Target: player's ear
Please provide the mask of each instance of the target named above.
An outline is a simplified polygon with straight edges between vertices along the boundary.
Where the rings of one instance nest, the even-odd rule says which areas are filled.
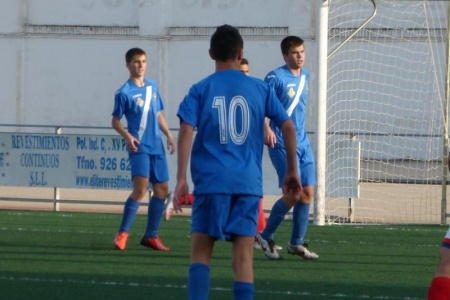
[[[243,56],[243,48],[242,48],[238,50],[237,55],[237,60],[240,62],[242,60]]]
[[[215,56],[213,51],[210,49],[209,50],[209,55],[213,61],[214,59],[215,61]]]

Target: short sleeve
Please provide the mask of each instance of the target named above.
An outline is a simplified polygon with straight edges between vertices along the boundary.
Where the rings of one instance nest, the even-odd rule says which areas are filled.
[[[125,112],[125,104],[127,100],[127,97],[122,92],[118,91],[115,95],[114,108],[112,114],[113,116],[118,118],[121,119]]]
[[[177,115],[180,119],[180,122],[184,121],[190,125],[195,128],[197,127],[200,113],[200,95],[197,91],[196,85],[193,85],[180,104]]]

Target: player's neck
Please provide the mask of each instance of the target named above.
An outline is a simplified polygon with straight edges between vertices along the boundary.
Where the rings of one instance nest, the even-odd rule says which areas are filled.
[[[144,77],[130,77],[130,80],[134,82],[138,87],[142,87],[145,86],[145,82]]]
[[[291,72],[294,76],[300,76],[302,68],[301,70],[301,68],[297,68],[293,69],[288,67]]]
[[[217,71],[221,71],[225,70],[234,69],[238,70],[239,68],[239,61],[231,60],[229,60],[225,62],[221,61],[216,61],[215,66],[215,70]]]

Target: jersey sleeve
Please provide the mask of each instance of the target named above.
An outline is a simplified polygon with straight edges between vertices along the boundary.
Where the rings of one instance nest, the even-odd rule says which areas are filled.
[[[280,84],[282,84],[274,71],[272,71],[268,73],[264,79],[265,82],[275,91],[277,91],[279,87]]]
[[[153,89],[153,93],[152,97],[156,98],[155,99],[151,99],[155,101],[154,107],[156,113],[157,112],[164,110],[164,105],[162,97],[160,93],[158,82],[152,79],[146,79],[146,83],[147,85],[151,85]]]
[[[159,89],[157,89],[156,95],[157,99],[156,104],[156,112],[158,112],[164,110],[164,103],[159,91]]]
[[[196,128],[198,123],[200,112],[200,95],[197,91],[197,88],[194,84],[184,98],[179,107],[177,114],[181,122],[185,122],[190,125],[194,128]]]
[[[289,117],[280,102],[273,89],[269,88],[269,91],[267,95],[266,104],[266,116],[274,122],[276,126],[280,127],[282,123],[288,119],[289,119]]]
[[[124,114],[125,114],[125,110],[127,98],[125,94],[120,91],[117,91],[115,95],[114,106],[114,108],[112,114],[113,116],[119,118],[117,119],[121,119]]]

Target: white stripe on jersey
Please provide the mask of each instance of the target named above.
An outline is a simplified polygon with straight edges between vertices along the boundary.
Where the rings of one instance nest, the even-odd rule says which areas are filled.
[[[306,76],[304,75],[302,75],[300,79],[300,83],[295,97],[293,101],[286,112],[287,112],[288,116],[291,116],[293,111],[299,102],[300,97],[302,93],[305,84],[305,80]]]
[[[148,86],[147,88],[146,86],[146,92],[144,108],[143,110],[138,133],[139,139],[140,141],[142,138],[142,136],[146,128],[148,112],[150,108],[150,104],[152,99],[152,86]]]

